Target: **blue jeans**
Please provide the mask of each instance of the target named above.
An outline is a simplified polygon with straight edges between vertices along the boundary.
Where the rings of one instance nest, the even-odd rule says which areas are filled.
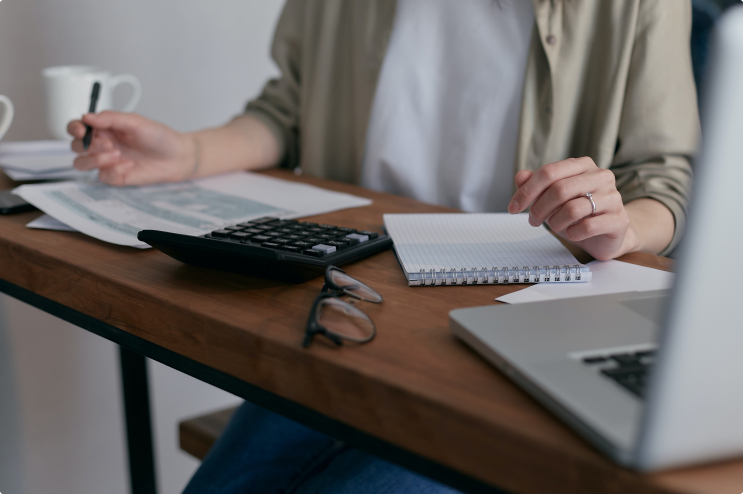
[[[222,436],[210,451],[186,488],[184,494],[208,493],[231,494],[261,493],[302,494],[380,493],[387,494],[401,493],[412,494],[457,494],[454,490],[366,453],[349,447],[340,441],[249,403],[245,402],[236,412]]]

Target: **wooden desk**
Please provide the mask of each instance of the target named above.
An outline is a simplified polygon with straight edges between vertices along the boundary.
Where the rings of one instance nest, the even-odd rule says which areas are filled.
[[[297,285],[192,267],[182,264],[154,250],[144,251],[110,245],[79,234],[26,229],[24,225],[39,213],[0,217],[0,289],[142,354],[407,467],[471,492],[494,492],[488,485],[522,493],[673,492],[731,493],[743,491],[743,461],[644,476],[619,468],[603,457],[451,334],[448,327],[448,310],[494,303],[494,297],[522,288],[518,286],[409,287],[391,250],[348,267],[347,272],[379,290],[386,299],[381,305],[366,304],[363,308],[379,327],[376,339],[367,345],[336,348],[318,339],[308,350],[301,347],[307,313],[323,282],[319,279]],[[345,185],[271,170],[270,175],[373,198],[374,205],[315,217],[319,221],[381,231],[383,212],[434,212],[446,209]],[[669,270],[669,259],[634,253],[623,260]],[[3,176],[0,189],[13,185]]]

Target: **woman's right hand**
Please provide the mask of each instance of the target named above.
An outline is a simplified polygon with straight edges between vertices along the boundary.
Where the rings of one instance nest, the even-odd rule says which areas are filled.
[[[69,122],[68,131],[74,138],[71,146],[73,151],[80,154],[74,162],[75,169],[84,170],[99,169],[99,180],[110,185],[139,185],[178,181],[190,178],[193,174],[198,163],[198,145],[191,136],[176,131],[163,124],[158,123],[136,114],[110,111],[104,111],[98,114],[85,114],[82,119]],[[86,130],[85,125],[91,126],[95,132],[88,151],[83,150],[83,140]]]

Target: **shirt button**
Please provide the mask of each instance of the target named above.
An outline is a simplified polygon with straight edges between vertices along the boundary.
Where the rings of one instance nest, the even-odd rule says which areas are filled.
[[[556,42],[556,38],[555,36],[550,34],[550,35],[547,36],[546,39],[547,44],[552,45]]]

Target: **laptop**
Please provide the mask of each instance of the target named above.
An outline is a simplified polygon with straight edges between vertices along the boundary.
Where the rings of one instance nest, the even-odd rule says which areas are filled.
[[[732,8],[721,20],[715,32],[703,119],[705,140],[700,158],[695,165],[695,179],[688,226],[676,266],[677,276],[673,291],[636,292],[512,305],[496,305],[450,311],[450,326],[452,331],[600,450],[620,464],[639,470],[647,471],[743,455],[743,310],[743,261],[738,257],[743,251],[743,91],[743,7]]]

